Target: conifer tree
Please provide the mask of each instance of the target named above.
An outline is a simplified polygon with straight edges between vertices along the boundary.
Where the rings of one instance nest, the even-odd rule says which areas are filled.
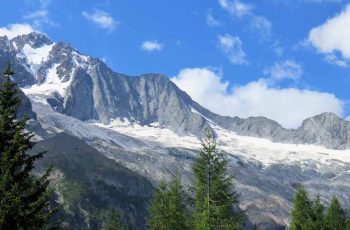
[[[292,218],[291,222],[290,227],[291,230],[306,230],[310,229],[310,222],[312,214],[312,203],[309,199],[307,191],[302,187],[304,186],[299,185],[294,199],[294,206],[292,212]]]
[[[150,215],[147,220],[149,226],[151,230],[184,230],[189,229],[189,214],[187,208],[186,202],[187,196],[185,192],[181,183],[181,179],[179,175],[175,175],[168,185],[165,180],[161,181],[159,188],[156,189],[152,202],[150,210]]]
[[[315,200],[312,203],[312,209],[311,218],[310,222],[309,227],[310,230],[319,230],[323,228],[324,226],[324,218],[325,206],[323,205],[319,196],[317,196]]]
[[[197,162],[193,165],[193,169],[195,180],[194,190],[195,194],[193,221],[194,228],[200,230],[205,230],[238,229],[242,229],[242,213],[235,212],[235,207],[238,203],[238,194],[234,191],[233,176],[227,176],[227,162],[223,157],[222,153],[217,150],[215,140],[212,134],[211,130],[207,129],[205,137],[202,142],[202,148]]]
[[[28,118],[17,119],[16,114],[20,101],[16,84],[11,81],[11,76],[14,74],[9,64],[7,69],[4,73],[4,77],[0,91],[0,229],[40,229],[47,225],[50,218],[54,213],[49,206],[49,200],[51,191],[48,187],[50,170],[46,171],[41,177],[34,176],[31,172],[34,167],[34,162],[42,157],[43,153],[31,155],[27,152],[35,145],[31,140],[33,134],[25,130],[26,123]]]
[[[118,210],[116,209],[115,208],[106,218],[106,220],[103,227],[103,230],[125,230],[126,228],[124,224],[122,222],[120,214]]]
[[[169,219],[169,223],[171,227],[172,230],[184,230],[189,229],[189,213],[187,209],[187,203],[186,205],[187,195],[185,191],[181,182],[181,178],[178,174],[176,175],[175,175],[170,183],[169,188],[168,194],[169,204],[169,209],[168,207],[170,217]]]
[[[147,223],[150,229],[151,230],[167,230],[169,227],[169,219],[170,217],[168,211],[169,206],[168,191],[168,186],[165,180],[163,179],[162,179],[158,188],[156,188],[151,202],[151,206],[149,211],[150,213],[149,217],[147,219]]]
[[[337,198],[334,196],[332,199],[330,204],[327,210],[327,212],[325,216],[324,227],[325,230],[338,230],[345,229],[345,214]]]

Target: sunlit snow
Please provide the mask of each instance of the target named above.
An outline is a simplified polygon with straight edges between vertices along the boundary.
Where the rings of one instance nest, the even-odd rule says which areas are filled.
[[[60,64],[55,64],[52,68],[48,70],[46,78],[44,83],[40,84],[36,84],[29,87],[26,87],[22,88],[25,94],[31,95],[32,94],[38,94],[49,95],[53,93],[54,92],[58,92],[62,98],[63,96],[64,98],[66,89],[68,88],[71,82],[71,81],[62,82],[62,81],[58,76],[57,72],[57,68]]]

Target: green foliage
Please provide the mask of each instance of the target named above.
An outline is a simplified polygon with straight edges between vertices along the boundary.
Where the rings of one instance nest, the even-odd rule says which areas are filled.
[[[349,211],[346,217],[345,224],[345,230],[350,230],[350,213]]]
[[[311,216],[312,210],[311,206],[312,202],[309,200],[307,191],[300,185],[297,190],[294,201],[294,206],[292,212],[292,218],[290,228],[292,230],[301,230],[308,229],[307,226]]]
[[[242,213],[233,211],[238,202],[238,194],[234,191],[233,176],[226,176],[227,170],[227,162],[223,157],[222,153],[217,150],[215,140],[210,130],[208,129],[202,143],[202,149],[201,149],[198,161],[193,166],[193,170],[195,177],[195,183],[194,188],[195,196],[193,220],[194,228],[199,230],[212,229],[242,229]]]
[[[292,230],[350,230],[350,218],[346,217],[345,213],[342,208],[340,203],[336,197],[333,197],[329,206],[326,211],[325,206],[321,202],[319,197],[312,201],[308,197],[308,195],[305,189],[301,186],[299,186],[295,196],[294,205],[292,212],[292,218],[290,228]]]
[[[177,230],[183,230],[188,229],[189,223],[188,218],[189,214],[187,210],[187,206],[186,203],[187,197],[186,193],[183,188],[181,181],[181,179],[179,175],[175,175],[170,183],[169,188],[168,194],[169,204],[168,211],[170,215],[169,222],[169,223],[171,227],[170,229]]]
[[[322,203],[319,196],[317,196],[315,200],[312,203],[312,210],[309,223],[310,226],[309,229],[313,229],[318,230],[322,229],[324,226],[324,217],[325,207]]]
[[[25,130],[26,123],[28,118],[17,119],[16,114],[20,101],[16,84],[11,81],[11,76],[14,74],[9,66],[3,75],[5,75],[0,92],[0,188],[0,229],[40,229],[47,225],[54,212],[49,206],[49,199],[52,191],[48,188],[49,184],[50,169],[40,177],[36,177],[30,173],[34,167],[34,162],[42,157],[43,153],[32,155],[26,153],[35,145],[31,140],[33,134]]]
[[[165,180],[161,181],[159,188],[156,189],[154,196],[152,200],[152,204],[150,210],[150,215],[147,220],[149,226],[151,230],[184,230],[189,229],[188,213],[186,203],[187,196],[185,192],[181,183],[181,178],[177,175],[173,177],[173,178],[169,185],[167,184]]]
[[[294,202],[294,206],[292,212],[292,219],[290,227],[291,230],[319,230],[324,228],[324,216],[325,208],[320,199],[321,198],[317,196],[315,200],[310,200],[307,191],[302,187],[304,186],[299,185],[295,197]]]
[[[325,230],[336,230],[345,229],[345,213],[342,208],[340,204],[340,203],[336,197],[333,197],[331,201],[330,205],[325,216],[324,227]]]
[[[124,224],[122,222],[121,217],[119,211],[115,209],[116,210],[114,210],[106,216],[105,221],[103,226],[103,230],[125,230],[126,228]]]
[[[71,180],[64,178],[56,185],[56,190],[62,195],[64,204],[62,205],[75,205],[79,204],[86,195],[86,189],[83,185]]]

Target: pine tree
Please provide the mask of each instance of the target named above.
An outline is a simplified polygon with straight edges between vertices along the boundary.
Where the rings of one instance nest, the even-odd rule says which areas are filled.
[[[168,193],[168,187],[166,182],[163,178],[163,181],[162,179],[158,188],[156,188],[154,195],[151,202],[150,214],[148,218],[147,219],[148,227],[149,225],[150,230],[167,230],[169,226],[169,219],[170,217],[168,211],[169,206]]]
[[[103,230],[125,230],[126,228],[122,222],[121,218],[120,213],[117,209],[115,209],[108,215],[107,215],[103,228]]]
[[[242,229],[242,213],[235,212],[234,208],[238,203],[238,195],[234,190],[233,177],[227,175],[227,162],[223,157],[222,153],[217,150],[215,140],[212,134],[211,130],[207,129],[205,137],[202,142],[202,149],[201,149],[198,161],[193,166],[193,170],[195,177],[195,181],[194,190],[195,194],[194,211],[194,228],[200,230]]]
[[[4,73],[4,77],[0,94],[0,229],[40,229],[47,225],[50,218],[55,211],[50,210],[49,201],[51,190],[48,188],[50,169],[40,177],[35,176],[30,173],[34,167],[34,162],[42,157],[43,153],[31,155],[27,152],[35,145],[31,140],[33,134],[25,130],[26,123],[28,118],[17,119],[16,114],[20,102],[17,85],[10,80],[13,73],[9,64],[7,69]]]
[[[186,200],[187,196],[185,192],[181,183],[181,178],[177,175],[172,178],[172,180],[168,186],[165,180],[162,180],[159,187],[156,190],[151,203],[150,214],[147,220],[149,226],[151,230],[184,230],[189,229],[188,213],[186,205]]]
[[[187,198],[186,192],[184,190],[183,186],[181,182],[181,178],[178,174],[176,175],[175,175],[170,183],[169,188],[168,196],[169,202],[169,206],[168,208],[170,217],[169,219],[169,223],[171,227],[172,230],[184,230],[189,229],[189,215],[186,202]]]
[[[309,229],[312,230],[319,230],[323,228],[324,222],[324,216],[325,208],[321,201],[320,197],[318,195],[315,200],[312,203],[312,207],[311,220],[308,222],[311,222],[309,226]]]
[[[338,230],[345,229],[345,213],[342,208],[340,204],[340,203],[336,197],[333,197],[331,201],[330,205],[327,210],[327,212],[325,216],[324,227],[325,230]]]
[[[292,218],[291,222],[290,227],[291,230],[308,230],[310,225],[310,222],[312,214],[312,202],[309,200],[307,191],[302,187],[304,186],[299,185],[294,199],[294,206],[292,212]]]

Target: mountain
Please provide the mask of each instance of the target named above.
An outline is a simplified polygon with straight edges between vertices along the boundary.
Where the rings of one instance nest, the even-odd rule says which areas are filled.
[[[33,32],[29,34],[19,36],[9,40],[5,37],[0,38],[1,57],[5,57],[15,63],[16,80],[26,93],[30,95],[40,94],[47,95],[47,101],[56,111],[85,121],[94,119],[108,125],[112,119],[120,119],[145,125],[156,123],[163,127],[168,127],[179,135],[194,135],[200,138],[205,129],[212,123],[221,127],[242,135],[266,138],[275,142],[305,144],[315,144],[336,149],[344,149],[349,148],[350,123],[328,113],[322,114],[313,118],[306,119],[298,129],[285,129],[276,122],[263,117],[252,117],[245,119],[234,117],[226,117],[215,114],[204,108],[190,98],[186,93],[182,91],[164,75],[156,74],[147,74],[133,77],[114,72],[100,60],[82,54],[66,43],[55,43],[48,39],[45,35]],[[332,124],[345,124],[340,126],[333,126]]]
[[[258,224],[261,229],[273,229],[284,228],[289,222],[289,214],[295,189],[298,183],[303,183],[313,196],[318,194],[326,201],[336,194],[346,207],[350,207],[348,192],[349,188],[350,156],[349,143],[350,123],[331,113],[325,113],[305,120],[298,129],[286,129],[276,122],[264,117],[243,118],[222,116],[211,112],[194,101],[165,76],[160,74],[146,74],[139,76],[129,76],[114,72],[100,60],[80,53],[70,45],[62,42],[55,43],[39,32],[16,37],[10,40],[6,37],[0,37],[0,68],[4,66],[7,60],[12,61],[16,74],[14,79],[31,102],[31,107],[41,128],[32,130],[36,132],[38,143],[51,152],[44,165],[52,161],[58,166],[63,178],[70,178],[85,188],[83,195],[77,197],[97,196],[95,177],[102,179],[104,184],[116,184],[126,176],[131,176],[138,184],[133,187],[128,184],[119,184],[121,191],[138,190],[134,195],[150,194],[151,188],[145,184],[157,185],[162,177],[168,178],[176,172],[180,172],[186,185],[192,182],[191,166],[197,156],[201,137],[208,126],[215,132],[218,145],[229,161],[229,173],[235,174],[237,190],[241,193],[241,203],[240,208],[245,210],[250,222]],[[148,197],[144,197],[143,203],[137,209],[140,213],[133,211],[122,201],[123,197],[114,196],[113,205],[119,207],[125,205],[126,211],[130,213],[129,221],[144,227],[143,217]],[[82,223],[75,229],[84,229],[91,218],[95,214],[91,208],[84,208],[74,211],[77,223]],[[105,196],[111,199],[106,186],[98,188],[102,195],[88,206],[94,208]],[[83,150],[71,151],[76,141]],[[113,167],[127,169],[114,174]],[[107,176],[108,172],[113,173],[113,180]],[[87,169],[102,169],[92,173]],[[105,172],[99,165],[107,165]],[[77,207],[85,202],[80,200]],[[84,175],[89,175],[87,181]],[[96,209],[102,211],[105,207]],[[88,213],[84,217],[81,213]]]

